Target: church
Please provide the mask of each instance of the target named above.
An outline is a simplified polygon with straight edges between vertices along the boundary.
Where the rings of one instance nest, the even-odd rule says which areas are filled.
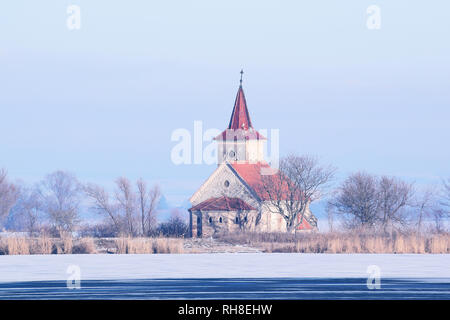
[[[190,237],[210,237],[218,233],[242,232],[246,230],[253,232],[286,232],[287,228],[284,219],[280,214],[267,209],[268,195],[261,191],[262,177],[263,170],[271,169],[269,165],[264,159],[264,150],[267,138],[254,129],[250,117],[242,85],[242,70],[241,79],[228,127],[219,135],[215,138],[217,145],[218,167],[193,195],[190,199],[192,206],[189,210]],[[302,223],[298,226],[296,231],[311,231],[317,229],[317,219],[308,208]]]

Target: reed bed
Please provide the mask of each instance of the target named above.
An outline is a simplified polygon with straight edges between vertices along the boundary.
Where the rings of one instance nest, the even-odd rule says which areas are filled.
[[[390,234],[350,233],[327,233],[290,234],[280,233],[247,233],[221,234],[216,240],[235,245],[245,245],[259,249],[264,252],[320,253],[386,253],[403,254],[407,253],[424,254],[450,254],[450,233],[434,234],[402,234],[398,233]],[[163,254],[184,253],[184,238],[133,238],[129,237],[109,238],[92,238],[88,237],[75,239],[67,235],[61,238],[53,238],[43,235],[37,238],[17,237],[0,238],[0,255],[59,254],[94,254],[101,252],[120,254]]]
[[[95,254],[99,251],[97,247],[99,245],[95,239],[88,237],[77,239],[67,236],[60,238],[51,238],[44,235],[37,238],[16,237],[0,238],[0,255],[18,255],[41,254]],[[120,237],[111,240],[113,249],[108,253],[127,254],[145,254],[168,253],[184,253],[184,240],[180,238],[142,238]]]
[[[10,237],[5,239],[1,239],[0,246],[0,252],[3,252],[4,254],[15,255],[26,255],[30,254],[30,245],[29,241],[25,238],[21,237]]]
[[[239,234],[226,234],[220,236],[219,240],[234,244],[244,244],[253,247],[259,248],[265,252],[284,252],[307,253],[392,253],[397,254],[412,253],[421,254],[425,253],[440,254],[446,254],[450,253],[450,234],[419,235],[415,234],[399,234],[383,235],[363,233],[315,233],[305,234],[251,233],[243,233]]]
[[[74,245],[72,249],[72,253],[77,254],[95,254],[98,252],[93,238],[89,237],[85,237],[87,238],[81,238],[78,243]]]
[[[116,249],[116,253],[121,254],[145,254],[168,253],[184,253],[183,244],[183,239],[175,238],[141,238],[121,237],[116,239],[115,238]]]

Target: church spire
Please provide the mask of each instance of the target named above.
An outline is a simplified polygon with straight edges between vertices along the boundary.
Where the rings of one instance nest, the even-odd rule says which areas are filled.
[[[244,93],[242,86],[242,80],[243,70],[241,70],[240,86],[239,87],[234,106],[229,124],[228,129],[241,129],[248,130],[249,128],[253,128],[251,122]]]
[[[242,81],[243,69],[241,71],[240,85],[236,97],[232,113],[228,127],[219,135],[214,139],[224,141],[259,140],[266,140],[266,138],[257,132],[253,127],[250,118],[245,97],[244,92],[242,86]]]

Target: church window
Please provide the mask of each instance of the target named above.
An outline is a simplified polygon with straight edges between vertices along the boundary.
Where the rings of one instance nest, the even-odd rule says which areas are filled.
[[[209,223],[212,223],[212,217],[209,217]]]
[[[239,223],[239,218],[237,216],[235,219],[236,224],[237,223]]]
[[[201,221],[200,217],[197,217],[197,223],[200,224],[201,222]]]
[[[247,217],[244,217],[244,222],[247,222]]]
[[[231,150],[233,151],[230,151],[229,154],[230,158],[234,158],[236,154],[235,151]]]
[[[219,223],[222,223],[223,221],[222,217],[219,218]]]
[[[230,183],[227,179],[224,183],[225,187],[229,187]]]

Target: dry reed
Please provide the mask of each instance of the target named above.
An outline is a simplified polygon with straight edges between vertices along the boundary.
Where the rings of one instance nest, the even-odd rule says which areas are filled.
[[[121,237],[116,239],[115,238],[116,253],[121,254],[142,254],[165,253],[184,253],[183,243],[183,239],[173,238],[139,238]]]
[[[97,253],[97,250],[93,238],[87,237],[85,238],[81,238],[78,243],[74,245],[72,249],[72,253],[81,254],[93,254]]]
[[[6,239],[7,254],[12,255],[26,255],[30,254],[30,245],[26,238],[22,238],[22,237],[18,238],[14,237],[10,237]]]
[[[266,252],[287,252],[310,253],[414,253],[418,254],[425,253],[436,253],[445,254],[450,253],[450,234],[447,233],[424,236],[415,234],[394,234],[390,235],[384,234],[354,233],[336,233],[285,234],[244,233],[238,234],[229,234],[221,235],[220,240],[234,244],[243,244],[259,248]]]

